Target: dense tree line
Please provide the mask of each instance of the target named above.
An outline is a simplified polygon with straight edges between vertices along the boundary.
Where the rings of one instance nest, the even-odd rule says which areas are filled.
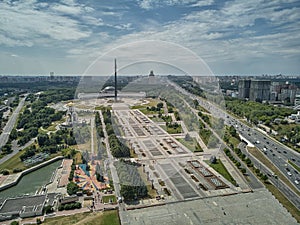
[[[113,156],[118,158],[123,157],[130,157],[130,150],[126,145],[119,141],[115,134],[111,134],[109,137],[109,139],[110,149]]]
[[[102,137],[103,139],[104,135],[101,119],[100,116],[98,112],[96,112],[95,115],[95,122],[97,134],[100,136],[98,137]]]
[[[105,109],[107,110],[103,110],[103,116],[106,127],[107,133],[109,135],[109,139],[110,149],[113,156],[118,158],[123,157],[130,157],[130,149],[117,138],[113,129],[112,124],[111,113],[109,109]]]
[[[75,91],[75,89],[73,88],[65,88],[61,89],[57,89],[47,90],[41,93],[39,97],[41,101],[45,102],[46,103],[56,103],[61,101],[65,101],[69,100],[74,99]]]
[[[50,81],[52,82],[46,81],[38,81],[34,82],[14,82],[4,83],[0,83],[0,89],[4,89],[6,91],[3,93],[7,93],[8,91],[19,92],[24,92],[24,90],[27,90],[27,92],[31,92],[32,91],[36,92],[41,91],[45,91],[51,89],[56,89],[60,88],[65,89],[70,89],[70,87],[77,87],[78,85],[78,81],[68,82],[70,81]],[[75,93],[75,88],[73,88],[73,89]]]
[[[82,206],[80,202],[74,202],[76,203],[71,203],[62,205],[61,204],[58,208],[59,211],[65,210],[80,209]]]
[[[291,114],[297,112],[292,109],[284,107],[276,107],[272,105],[270,105],[266,103],[262,103],[251,101],[246,101],[227,97],[226,100],[226,108],[231,111],[235,114],[240,117],[246,117],[249,121],[253,123],[258,124],[259,122],[260,121],[268,125],[272,122],[277,118],[281,118],[282,119]]]

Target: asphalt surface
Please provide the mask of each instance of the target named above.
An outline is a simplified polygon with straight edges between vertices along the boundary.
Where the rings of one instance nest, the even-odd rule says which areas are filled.
[[[288,160],[292,161],[295,164],[300,168],[300,157],[298,153],[291,149],[279,143],[274,139],[269,137],[256,129],[251,128],[240,122],[236,120],[229,118],[228,123],[234,126],[238,132],[240,134],[250,142],[261,151],[263,152],[268,159],[272,161],[272,162],[294,185],[300,191],[300,184],[295,184],[300,181],[300,176],[298,170],[294,169],[292,165],[288,163]]]
[[[282,192],[283,192],[286,197],[299,209],[300,209],[300,199],[298,195],[289,188],[288,188],[286,184],[283,183],[280,179],[273,175],[271,171],[263,164],[250,154],[248,154],[246,149],[246,145],[245,143],[241,143],[239,146],[239,147],[243,153],[247,155],[247,157],[249,157],[255,167],[260,169],[260,171],[268,176],[269,181],[270,181]]]
[[[24,105],[26,97],[21,99],[17,107],[10,117],[3,130],[0,136],[0,148],[6,144],[8,140],[10,134],[17,120],[18,116],[20,112],[20,111]]]

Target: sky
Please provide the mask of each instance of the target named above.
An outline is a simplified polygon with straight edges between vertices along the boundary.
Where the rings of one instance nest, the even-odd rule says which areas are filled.
[[[252,75],[273,74],[300,75],[300,0],[232,0],[228,1],[216,0],[69,0],[52,1],[26,0],[21,1],[11,0],[1,0],[0,5],[0,75],[48,75],[52,71],[57,75],[104,74],[113,70],[113,58],[117,58],[119,67],[132,73],[143,73],[150,69],[149,62],[157,62],[156,67],[164,65],[161,73],[172,73],[174,69],[189,73],[186,68],[191,69],[192,73],[212,73],[218,75]]]

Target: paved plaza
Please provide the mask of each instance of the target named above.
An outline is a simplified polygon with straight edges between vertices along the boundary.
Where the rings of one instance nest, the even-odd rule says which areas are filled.
[[[251,193],[245,193],[227,196],[222,196],[189,201],[171,203],[161,206],[151,207],[140,209],[125,211],[120,212],[123,218],[122,225],[155,225],[159,224],[164,225],[181,225],[186,224],[195,225],[199,225],[203,224],[208,225],[294,225],[298,224],[296,221],[278,201],[265,189],[261,189]]]

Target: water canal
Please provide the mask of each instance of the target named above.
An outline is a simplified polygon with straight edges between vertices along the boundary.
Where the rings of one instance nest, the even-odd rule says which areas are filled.
[[[54,171],[61,165],[62,161],[63,160],[59,160],[57,161],[52,163],[32,172],[23,176],[20,180],[16,185],[2,191],[0,191],[0,199],[4,199],[9,197],[13,197],[20,196],[27,194],[35,194],[38,189],[49,182]]]

